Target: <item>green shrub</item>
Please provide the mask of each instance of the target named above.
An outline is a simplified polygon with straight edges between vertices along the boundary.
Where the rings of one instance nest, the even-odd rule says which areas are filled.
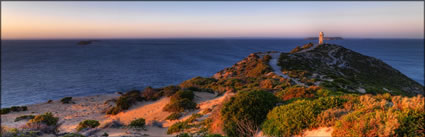
[[[360,105],[352,112],[344,116],[336,122],[333,128],[332,136],[425,136],[424,128],[425,126],[425,109],[424,107],[425,101],[424,97],[420,96],[410,98],[406,97],[395,96],[391,97],[391,103],[390,103],[385,99],[378,100],[374,97],[369,95],[360,96]],[[387,104],[394,104],[392,106]]]
[[[316,119],[317,115],[323,111],[331,108],[335,108],[342,107],[345,100],[338,97],[322,97],[313,101],[305,100],[298,100],[289,104],[276,107],[271,111],[267,115],[267,120],[263,123],[262,127],[263,131],[266,135],[275,136],[290,136],[299,134],[305,129],[310,128],[315,126]]]
[[[207,88],[190,87],[184,89],[192,91],[204,92],[213,93],[215,92],[211,89]]]
[[[169,97],[175,94],[180,88],[177,86],[172,85],[170,86],[164,87],[162,90],[162,91],[164,95],[164,96]]]
[[[6,114],[10,113],[11,109],[9,108],[2,108],[1,110],[1,114]]]
[[[187,80],[180,84],[181,89],[182,88],[186,88],[193,87],[200,88],[204,86],[206,86],[217,81],[213,78],[205,78],[201,77],[197,76],[199,77],[195,77],[189,80]]]
[[[190,100],[186,98],[178,100],[175,101],[172,101],[163,108],[164,111],[173,112],[183,112],[185,110],[191,110],[196,109],[196,106],[197,104]]]
[[[25,130],[16,128],[11,128],[3,127],[2,125],[1,129],[2,128],[0,132],[0,136],[5,137],[33,137],[40,136],[40,132],[36,131],[29,130]]]
[[[132,90],[120,96],[116,101],[116,105],[115,106],[111,108],[106,111],[106,114],[110,114],[114,115],[117,114],[122,111],[127,110],[134,104],[138,101],[143,101],[143,99],[140,93],[140,91],[136,90]]]
[[[187,133],[181,133],[175,136],[178,137],[194,137],[192,136]]]
[[[27,107],[25,106],[13,106],[9,109],[12,109],[10,110],[16,112],[23,111],[27,111]]]
[[[256,77],[254,78],[261,76],[263,74],[265,74],[269,72],[272,72],[272,68],[267,64],[266,64],[262,61],[258,61],[258,62],[255,66],[254,68],[248,68],[245,75],[248,77]]]
[[[15,112],[26,111],[28,110],[26,106],[13,106],[9,108],[2,108],[1,110],[1,114],[6,114],[11,112]]]
[[[35,116],[34,118],[29,121],[29,123],[41,123],[45,124],[49,126],[52,125],[56,125],[59,119],[58,117],[54,117],[52,113],[50,112],[46,112],[46,113],[39,115]]]
[[[62,136],[59,137],[86,137],[86,136],[76,133],[68,133]]]
[[[67,104],[71,103],[72,97],[65,97],[60,100],[63,104]]]
[[[26,125],[22,126],[22,130],[23,129],[30,131],[36,131],[38,132],[52,134],[52,133],[55,134],[58,132],[59,125],[57,123],[59,119],[58,117],[54,117],[52,113],[50,112],[46,112],[46,113],[35,116],[35,117],[27,122]]]
[[[225,136],[218,134],[208,134],[203,137],[225,137]]]
[[[190,117],[185,121],[189,122],[189,123],[194,121],[198,118],[202,117],[202,115],[197,113],[195,113],[190,116],[192,117]]]
[[[184,110],[191,109],[196,109],[196,103],[193,102],[194,94],[192,91],[188,90],[180,90],[173,95],[172,95],[170,99],[170,103],[166,105],[163,109],[164,111],[173,112],[183,112]]]
[[[316,123],[315,127],[328,127],[333,126],[336,121],[339,120],[340,117],[346,114],[347,114],[347,110],[343,109],[338,109],[333,108],[326,110],[319,114],[316,119]]]
[[[183,131],[184,130],[190,128],[190,124],[189,126],[187,122],[177,122],[175,123],[171,126],[168,128],[167,133],[168,134],[170,134]]]
[[[175,120],[179,119],[182,115],[182,114],[178,112],[175,112],[171,114],[165,119],[168,120]]]
[[[408,110],[410,111],[405,111],[400,114],[398,118],[400,124],[399,128],[395,130],[395,134],[399,135],[400,136],[425,136],[425,113],[424,111],[420,111]]]
[[[225,102],[221,111],[222,118],[224,125],[224,130],[228,136],[253,136],[254,133],[251,132],[238,130],[239,129],[248,129],[245,127],[238,128],[238,124],[240,126],[244,124],[251,127],[258,127],[264,120],[268,111],[272,109],[279,100],[272,94],[268,92],[262,91],[248,91],[246,92],[239,92],[236,96],[231,98],[228,102]]]
[[[136,90],[132,90],[128,92],[127,92],[121,96],[124,96],[128,98],[130,102],[132,102],[143,101],[143,97],[141,95],[140,91]]]
[[[162,92],[157,91],[151,87],[150,86],[146,88],[145,88],[143,92],[142,91],[142,96],[143,96],[145,100],[156,100],[158,99],[163,95],[161,94]]]
[[[290,136],[298,134],[304,129],[309,127],[311,123],[313,123],[315,119],[314,112],[314,107],[312,101],[303,100],[299,100],[290,104],[281,106],[275,108],[267,114],[267,119],[262,126],[263,131],[266,135],[275,136]]]
[[[139,118],[137,119],[136,119],[132,121],[131,122],[129,125],[129,127],[139,128],[143,128],[145,125],[145,119],[143,118]]]
[[[104,135],[103,133],[102,136],[107,137],[109,136],[109,134],[105,132],[104,131]]]
[[[117,114],[123,110],[118,107],[111,107],[113,108],[109,108],[106,112],[106,114],[116,115]]]
[[[95,128],[101,124],[96,120],[83,120],[85,121],[80,122],[76,129],[78,130],[76,131],[80,131],[84,129],[91,128]]]
[[[16,117],[14,121],[16,122],[22,120],[26,119],[29,120],[34,118],[36,116],[32,115],[21,115],[23,116]]]
[[[312,86],[308,88],[296,85],[297,86],[288,87],[286,88],[282,91],[276,92],[275,95],[284,101],[286,101],[295,98],[312,98],[314,97],[314,93],[316,92],[318,88],[315,88],[315,86]]]
[[[172,102],[183,99],[187,99],[192,100],[194,99],[194,95],[193,91],[187,90],[181,90],[177,91],[172,97],[171,95],[170,101]]]

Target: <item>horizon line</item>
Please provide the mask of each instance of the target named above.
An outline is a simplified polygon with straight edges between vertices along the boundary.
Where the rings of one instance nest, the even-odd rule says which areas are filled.
[[[124,38],[126,37],[120,38],[73,38],[1,38],[2,42],[4,40],[109,40],[128,39],[300,39],[313,38],[316,36],[313,36],[309,37],[144,37],[136,38],[132,37]],[[329,36],[332,37],[340,37],[344,39],[425,39],[425,38],[409,38],[391,37],[386,38],[380,37],[349,37],[333,36]]]

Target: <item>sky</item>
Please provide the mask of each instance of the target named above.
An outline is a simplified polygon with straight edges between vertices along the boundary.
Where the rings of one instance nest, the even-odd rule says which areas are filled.
[[[95,38],[196,38],[251,37],[298,38],[317,36],[321,30],[328,36],[337,36],[348,38],[424,38],[424,1],[408,2],[325,2],[291,2],[287,1],[263,2],[226,2],[222,1],[196,2],[192,1],[176,2],[165,1],[157,2],[128,1],[124,2],[101,1],[83,2],[71,1],[11,2],[1,1],[1,33],[2,39],[50,39]]]

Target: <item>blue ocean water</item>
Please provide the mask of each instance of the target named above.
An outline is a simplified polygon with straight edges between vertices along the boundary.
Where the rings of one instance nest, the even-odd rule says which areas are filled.
[[[147,86],[160,87],[179,83],[185,80],[198,76],[208,77],[221,70],[234,64],[254,52],[273,51],[281,51],[288,52],[296,46],[316,41],[297,39],[143,39],[139,40],[133,39],[121,40],[102,40],[91,45],[83,46],[75,45],[80,40],[2,40],[1,63],[1,98],[2,108],[14,105],[22,105],[45,102],[50,99],[59,99],[66,96],[81,96],[124,91],[131,89],[142,89]],[[353,50],[382,60],[418,82],[424,85],[424,39],[347,39],[343,40],[328,41],[328,43],[336,43]]]

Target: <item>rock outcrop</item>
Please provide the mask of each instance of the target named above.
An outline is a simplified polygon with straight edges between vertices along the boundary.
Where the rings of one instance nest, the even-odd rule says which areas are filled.
[[[384,62],[376,58],[364,55],[338,45],[329,44],[325,44],[309,49],[303,50],[293,53],[282,53],[279,60],[279,65],[281,66],[281,70],[285,72],[302,71],[306,73],[308,78],[315,79],[321,86],[335,89],[336,90],[341,90],[355,92],[380,93],[388,92],[396,94],[413,95],[420,94],[424,94],[424,87]]]

